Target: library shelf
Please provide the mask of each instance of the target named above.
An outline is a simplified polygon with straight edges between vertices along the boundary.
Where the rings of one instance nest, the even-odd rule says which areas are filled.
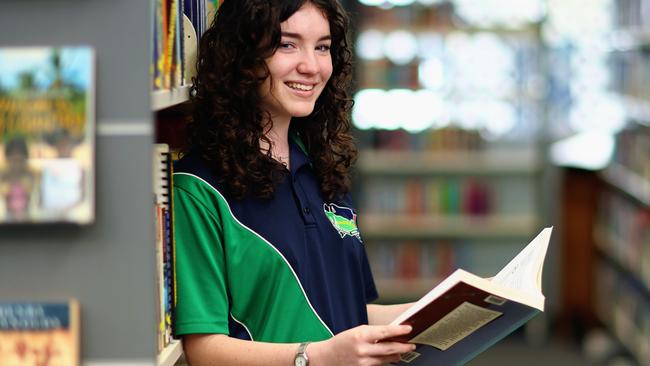
[[[629,118],[641,124],[650,126],[650,101],[644,100],[640,98],[635,97],[626,95],[620,95],[619,99],[623,105],[627,115]]]
[[[650,207],[650,182],[622,165],[615,163],[613,163],[600,173],[605,182],[630,196],[647,207]]]
[[[168,345],[158,354],[157,359],[157,366],[174,366],[178,362],[181,357],[183,353],[182,343],[178,340],[174,340]]]
[[[152,92],[152,98],[151,102],[153,111],[158,111],[183,103],[189,100],[189,94],[190,86],[181,86],[172,89],[158,90]]]
[[[418,176],[460,175],[483,176],[488,175],[532,175],[539,172],[541,164],[540,160],[533,151],[527,150],[483,150],[472,152],[441,152],[429,151],[415,152],[407,151],[365,150],[360,152],[357,167],[360,172],[365,175],[384,175],[397,176],[414,175]]]
[[[407,301],[416,300],[427,293],[437,285],[442,280],[438,278],[376,278],[375,282],[380,296],[378,301]]]
[[[525,215],[452,216],[414,215],[387,214],[365,214],[360,222],[361,233],[365,238],[402,239],[415,239],[446,238],[450,237],[468,239],[505,238],[522,238],[527,237],[537,230],[537,218],[524,214]]]
[[[627,51],[650,46],[650,29],[645,29],[640,27],[638,28],[627,28],[619,29],[611,33],[609,37],[609,46],[611,50],[618,51]]]
[[[625,254],[615,249],[618,248],[624,248],[625,244],[618,238],[608,230],[603,228],[596,228],[594,231],[594,241],[598,250],[602,256],[606,258],[610,263],[627,277],[632,279],[636,283],[643,288],[647,297],[650,298],[650,274],[644,276],[642,272],[641,268],[636,268],[637,266],[630,263],[639,260],[640,253],[631,253]]]
[[[650,365],[650,342],[643,333],[637,329],[634,322],[629,313],[619,305],[615,305],[609,308],[599,307],[596,315],[599,319],[616,339],[620,345],[636,358],[640,365]]]

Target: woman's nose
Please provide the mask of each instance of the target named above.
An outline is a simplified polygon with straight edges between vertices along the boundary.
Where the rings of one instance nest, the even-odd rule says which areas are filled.
[[[316,56],[313,52],[303,52],[297,68],[298,72],[306,74],[312,74],[318,72],[318,62]]]

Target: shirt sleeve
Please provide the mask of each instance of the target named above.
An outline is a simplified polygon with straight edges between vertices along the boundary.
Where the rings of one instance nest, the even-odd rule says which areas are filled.
[[[173,192],[176,285],[175,335],[203,333],[220,334],[229,334],[228,325],[229,305],[225,269],[225,257],[222,243],[221,226],[217,216],[192,194],[181,187],[175,186]]]

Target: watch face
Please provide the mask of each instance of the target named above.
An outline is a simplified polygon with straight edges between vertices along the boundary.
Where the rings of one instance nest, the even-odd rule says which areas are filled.
[[[296,366],[307,366],[307,362],[304,357],[301,356],[303,355],[300,355],[296,357],[294,364]]]

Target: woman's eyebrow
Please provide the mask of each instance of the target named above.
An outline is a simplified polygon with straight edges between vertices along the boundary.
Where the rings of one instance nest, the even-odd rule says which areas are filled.
[[[286,32],[281,32],[281,36],[284,37],[298,39],[303,39],[302,35],[298,33]],[[320,42],[321,41],[330,40],[332,39],[331,35],[326,35],[321,37],[317,40]]]

